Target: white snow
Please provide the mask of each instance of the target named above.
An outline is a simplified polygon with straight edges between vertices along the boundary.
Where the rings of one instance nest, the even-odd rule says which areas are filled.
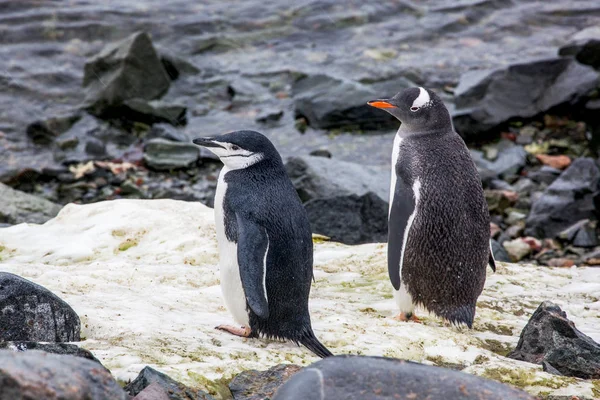
[[[68,205],[52,220],[42,225],[23,224],[0,230],[0,269],[20,275],[46,287],[68,302],[81,317],[83,341],[78,344],[90,350],[121,380],[133,379],[144,366],[149,365],[193,386],[205,386],[204,379],[228,378],[244,369],[264,369],[285,362],[307,365],[319,359],[295,344],[257,339],[242,339],[214,329],[219,324],[232,323],[232,318],[225,309],[219,288],[218,256],[212,210],[200,204],[169,200],[119,200],[86,205]],[[551,300],[560,305],[581,331],[600,342],[600,268],[551,268],[498,263],[498,273],[489,272],[485,289],[479,301],[474,329],[447,327],[435,317],[417,312],[424,324],[398,322],[391,317],[397,312],[387,274],[385,243],[348,246],[326,242],[315,244],[315,281],[311,294],[311,316],[316,334],[332,352],[390,356],[441,365],[461,364],[472,374],[488,375],[509,369],[519,376],[533,376],[526,388],[529,392],[577,395],[581,398],[593,398],[592,382],[552,376],[541,371],[541,367],[505,358],[491,351],[512,349],[532,313],[543,300]]]

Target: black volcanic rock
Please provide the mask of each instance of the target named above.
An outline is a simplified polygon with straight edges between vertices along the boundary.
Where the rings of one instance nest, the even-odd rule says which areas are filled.
[[[0,350],[0,400],[25,399],[66,400],[128,400],[127,395],[108,371],[97,362],[74,356],[53,354],[35,350],[24,352],[16,352],[9,350]]]
[[[71,342],[80,340],[80,321],[78,316],[72,308],[57,296],[45,288],[32,282],[13,274],[5,272],[0,272],[0,319],[0,341],[30,341],[53,342]]]
[[[473,137],[478,134],[501,126],[514,119],[527,119],[560,105],[571,105],[580,102],[597,85],[599,74],[590,67],[568,58],[554,58],[512,65],[491,71],[487,70],[470,71],[462,75],[458,86],[455,91],[455,109],[453,115],[454,124],[458,132],[466,138]]]
[[[86,91],[85,106],[92,114],[100,116],[110,113],[112,108],[122,105],[125,101],[130,99],[153,100],[158,98],[165,94],[169,88],[171,80],[162,63],[153,45],[149,35],[144,32],[137,32],[117,43],[109,44],[93,59],[86,63],[84,72],[83,85]]]
[[[460,400],[534,400],[534,397],[522,391],[500,383],[458,371],[401,360],[381,357],[353,356],[337,356],[327,358],[312,364],[290,378],[276,393],[273,400],[372,399],[431,399]]]
[[[533,202],[531,211],[526,221],[525,235],[543,238],[553,238],[576,222],[585,219],[595,219],[594,196],[599,190],[600,176],[600,170],[592,158],[581,158],[573,161],[571,165],[544,191],[541,197]]]
[[[549,373],[556,371],[565,376],[572,376],[584,379],[600,379],[600,344],[578,330],[573,322],[568,319],[566,313],[557,305],[549,301],[545,301],[538,307],[521,333],[516,349],[509,353],[507,357],[537,364],[545,363],[552,368],[545,367]]]

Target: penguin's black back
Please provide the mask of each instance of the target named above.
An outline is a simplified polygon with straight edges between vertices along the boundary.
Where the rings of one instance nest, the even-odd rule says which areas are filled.
[[[315,351],[307,341],[316,340],[316,353],[322,352],[322,356],[332,354],[325,350],[319,349],[320,343],[314,338],[309,317],[308,300],[313,272],[313,248],[311,228],[306,212],[286,172],[280,157],[276,154],[244,169],[228,171],[224,178],[228,186],[224,199],[225,234],[229,240],[237,242],[237,233],[236,212],[264,227],[268,235],[269,243],[267,259],[266,286],[268,298],[269,315],[268,319],[261,319],[248,307],[251,328],[254,333],[264,335],[271,338],[284,338],[299,342]]]
[[[484,286],[489,253],[489,215],[478,172],[462,139],[453,131],[408,136],[402,140],[396,169],[399,183],[411,187],[418,176],[421,185],[417,211],[407,239],[401,275],[415,303],[421,304],[431,311],[452,322],[462,322],[472,326],[476,301]]]

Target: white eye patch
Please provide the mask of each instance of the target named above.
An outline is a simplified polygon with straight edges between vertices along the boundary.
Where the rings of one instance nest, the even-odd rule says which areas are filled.
[[[410,110],[414,112],[419,110],[421,108],[430,105],[431,101],[431,99],[429,93],[424,88],[420,87],[419,88],[420,92],[418,97],[414,100],[410,108]]]
[[[234,144],[224,142],[214,141],[225,148],[215,147],[207,148],[220,158],[223,163],[231,170],[245,168],[258,162],[263,159],[263,153],[257,153],[241,148]]]

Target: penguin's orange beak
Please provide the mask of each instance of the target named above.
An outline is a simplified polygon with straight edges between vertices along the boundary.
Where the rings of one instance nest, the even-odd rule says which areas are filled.
[[[378,108],[382,109],[391,108],[397,108],[386,100],[375,100],[367,102],[368,105]]]

